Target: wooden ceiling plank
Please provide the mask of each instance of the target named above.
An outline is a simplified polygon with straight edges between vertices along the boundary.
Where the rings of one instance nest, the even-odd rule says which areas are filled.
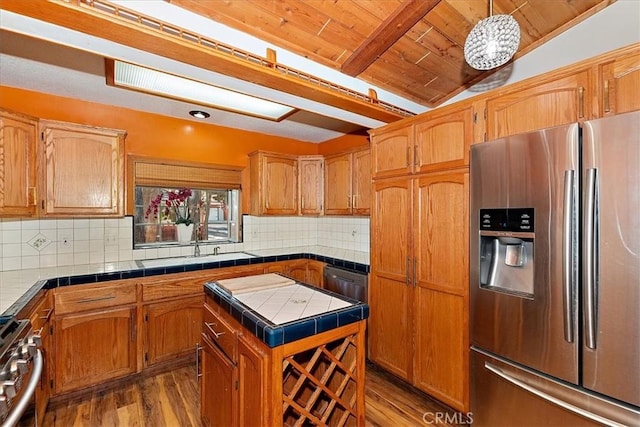
[[[337,68],[335,59],[342,54],[346,44],[353,44],[355,49],[359,44],[359,40],[355,40],[350,43],[345,35],[347,31],[339,29],[342,33],[335,31],[333,25],[328,31],[332,32],[334,36],[345,39],[345,44],[337,45],[334,40],[315,36],[324,23],[320,18],[311,24],[308,19],[304,18],[305,14],[283,8],[279,10],[272,8],[262,8],[267,3],[263,1],[254,2],[245,0],[228,1],[224,2],[213,1],[171,0],[172,4],[210,18],[215,21],[255,36],[278,47],[285,49],[330,67]]]
[[[442,0],[406,0],[394,12],[390,17],[386,19],[342,65],[342,71],[348,75],[352,76],[356,76],[361,73],[369,66],[383,53],[387,50],[434,7]]]

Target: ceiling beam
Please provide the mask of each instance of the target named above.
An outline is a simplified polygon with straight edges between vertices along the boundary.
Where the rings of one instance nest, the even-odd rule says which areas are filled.
[[[353,53],[341,66],[341,71],[348,75],[355,77],[364,71],[374,62],[410,29],[416,24],[431,10],[442,0],[406,0],[397,7],[393,14],[383,21],[376,29]]]

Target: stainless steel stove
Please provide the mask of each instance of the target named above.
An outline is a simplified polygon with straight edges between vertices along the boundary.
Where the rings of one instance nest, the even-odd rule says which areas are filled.
[[[33,332],[29,320],[18,320],[13,317],[0,317],[0,422],[3,427],[12,427],[16,425],[34,393],[43,369],[43,358],[40,350],[41,340],[38,332]]]

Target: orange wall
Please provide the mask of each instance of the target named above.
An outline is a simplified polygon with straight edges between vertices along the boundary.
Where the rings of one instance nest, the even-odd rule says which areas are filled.
[[[319,144],[319,150],[318,154],[327,155],[357,147],[368,146],[369,142],[368,136],[364,135],[345,135]]]
[[[141,155],[181,160],[241,166],[246,166],[248,162],[247,154],[256,150],[265,150],[293,154],[318,154],[318,144],[304,142],[292,139],[272,136],[154,114],[29,91],[4,86],[0,86],[0,107],[17,112],[43,119],[64,121],[94,126],[127,130],[127,135],[125,145],[127,154]]]

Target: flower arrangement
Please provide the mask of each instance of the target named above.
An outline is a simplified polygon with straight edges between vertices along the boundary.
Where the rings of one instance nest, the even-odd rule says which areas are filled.
[[[173,212],[175,216],[175,224],[182,224],[189,225],[194,223],[191,217],[191,207],[189,203],[189,199],[192,195],[192,190],[187,188],[182,188],[175,190],[164,190],[151,201],[146,211],[145,217],[157,217],[159,210],[167,217]]]

